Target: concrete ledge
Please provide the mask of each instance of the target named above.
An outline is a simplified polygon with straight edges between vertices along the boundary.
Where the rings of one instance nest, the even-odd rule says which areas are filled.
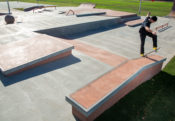
[[[162,65],[165,60],[165,59],[159,56],[151,56],[148,58],[140,58],[135,60],[131,60],[126,63],[118,68],[115,69],[95,80],[94,81],[83,88],[80,89],[66,98],[66,99],[72,106],[72,110],[74,115],[81,121],[92,121],[102,113],[109,108],[119,100],[142,83],[151,78],[159,72],[161,71],[161,69]]]
[[[117,11],[106,9],[102,9],[101,10],[105,11],[107,16],[114,16],[112,17],[116,16],[114,17],[128,18],[133,17],[137,17],[137,14],[135,13],[125,12],[121,11]],[[100,10],[100,9],[99,9],[99,10]]]
[[[127,60],[128,62],[128,59],[124,57],[114,54],[102,49],[98,48],[82,42],[78,40],[73,40],[75,41],[66,41],[69,43],[73,45],[74,45],[75,49],[76,50],[77,50],[85,54],[98,60],[113,67],[119,66],[120,65],[126,62]]]
[[[142,24],[144,20],[142,19],[136,19],[138,20],[134,20],[126,22],[125,24],[128,26],[135,27],[133,26],[141,25]]]
[[[116,11],[108,9],[98,9],[94,8],[96,9],[90,8],[78,8],[76,9],[71,9],[65,12],[67,16],[68,15],[75,15],[76,14],[77,15],[87,13],[97,13],[101,12],[106,13],[103,15],[110,17],[119,17],[123,19],[133,18],[136,17],[134,18],[138,17],[136,13],[125,12],[121,11]]]
[[[34,14],[36,10],[49,8],[54,7],[56,9],[57,6],[53,5],[48,5],[50,6],[43,6],[36,8],[32,9],[33,11]]]
[[[4,45],[0,46],[0,50],[1,52],[0,56],[1,58],[0,63],[0,67],[3,74],[9,76],[23,71],[40,65],[43,64],[62,58],[71,54],[71,52],[74,47],[71,45],[67,43],[62,41],[62,39],[52,37],[45,35],[40,35],[35,37],[24,41],[18,41],[14,42]]]
[[[140,16],[132,16],[130,17],[126,17],[122,18],[122,22],[126,23],[127,22],[137,20],[141,18]]]
[[[83,23],[79,23],[68,25],[63,26],[55,28],[41,30],[36,32],[46,34],[59,37],[65,37],[71,35],[82,33],[89,31],[94,30],[105,27],[109,27],[119,24],[121,21],[122,20],[118,17],[98,17],[102,19],[97,19],[97,20],[95,19],[87,21]],[[78,19],[77,17],[77,21],[79,19],[81,20],[83,18],[87,18],[85,17],[79,17]],[[99,18],[94,16],[92,17],[91,15],[91,18]]]
[[[105,15],[107,13],[105,12],[91,12],[87,13],[89,12],[86,13],[76,14],[77,17],[92,16],[95,15]]]

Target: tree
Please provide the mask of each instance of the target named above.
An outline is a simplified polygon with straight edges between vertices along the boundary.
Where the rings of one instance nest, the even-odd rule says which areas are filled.
[[[175,0],[174,0],[172,10],[169,15],[169,16],[174,17],[175,17]]]

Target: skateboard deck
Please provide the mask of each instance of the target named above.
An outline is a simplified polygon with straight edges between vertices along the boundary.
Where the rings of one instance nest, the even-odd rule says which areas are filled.
[[[153,50],[143,55],[146,56],[154,52],[157,52],[160,48],[160,47],[156,49],[158,50]]]

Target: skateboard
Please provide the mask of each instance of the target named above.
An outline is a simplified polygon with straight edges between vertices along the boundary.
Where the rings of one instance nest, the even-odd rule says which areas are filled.
[[[160,47],[156,49],[158,50],[153,50],[143,55],[145,56],[142,57],[147,57],[147,55],[152,54],[150,53],[157,52],[160,48]]]

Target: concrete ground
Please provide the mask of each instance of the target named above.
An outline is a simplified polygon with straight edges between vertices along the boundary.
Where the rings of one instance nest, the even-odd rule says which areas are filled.
[[[11,8],[27,8],[33,6],[40,5],[44,5],[39,3],[39,5],[37,2],[35,3],[28,3],[16,1],[10,1],[9,4]],[[8,10],[7,7],[7,3],[5,2],[0,2],[1,9]]]
[[[83,52],[75,49],[72,55],[61,60],[56,61],[40,66],[10,77],[5,77],[0,73],[0,121],[75,121],[75,120],[71,112],[71,105],[65,101],[65,96],[70,94],[83,86],[109,71],[114,67]],[[33,12],[26,12],[18,11],[13,9],[12,12],[16,19],[16,23],[11,25],[5,25],[4,20],[4,16],[0,16],[0,44],[7,44],[13,41],[24,40],[27,38],[33,37],[41,33],[59,37],[59,27],[68,26],[74,24],[78,24],[80,25],[93,22],[114,19],[113,17],[95,16],[78,18],[74,16],[66,16],[63,14],[58,14],[62,11],[70,9],[72,7],[57,7],[57,9],[51,8],[47,9],[50,11],[42,11],[40,10],[33,14]],[[140,27],[128,27],[121,23],[111,26],[104,26],[101,24],[99,25],[103,27],[72,35],[64,36],[68,39],[72,39],[69,41],[77,41],[88,45],[97,48],[104,50],[110,53],[115,54],[127,59],[131,59],[139,57],[139,47],[140,43],[138,31]],[[157,54],[170,58],[175,55],[175,36],[174,32],[175,20],[166,18],[159,17],[159,21],[152,26],[154,29],[154,27],[168,22],[171,27],[165,31],[158,34],[158,44],[161,48]],[[30,7],[37,4],[33,4],[12,2],[10,4],[12,8]],[[147,37],[145,47],[146,52],[152,50],[152,42],[150,38]],[[6,3],[0,1],[0,12],[6,11]],[[56,31],[52,34],[42,30]]]
[[[92,31],[76,35],[70,36],[67,38],[73,39],[77,39],[83,42],[97,47],[102,48],[105,50],[107,50],[112,53],[123,56],[127,58],[131,59],[139,57],[140,45],[140,39],[138,31],[139,31],[140,26],[134,27],[130,27],[123,25],[125,24],[121,24],[116,27],[115,27],[108,29],[98,30]],[[158,47],[162,48],[155,54],[158,54],[165,57],[170,57],[174,56],[175,52],[175,47],[174,49],[175,41],[175,35],[172,33],[174,32],[175,20],[161,17],[159,17],[158,20],[158,22],[153,24],[151,28],[153,29],[158,26],[162,25],[166,23],[169,23],[170,28],[162,32],[157,32],[158,38]],[[150,52],[152,49],[152,39],[148,37],[147,36],[145,43],[145,53]],[[143,19],[146,17],[142,17]]]

